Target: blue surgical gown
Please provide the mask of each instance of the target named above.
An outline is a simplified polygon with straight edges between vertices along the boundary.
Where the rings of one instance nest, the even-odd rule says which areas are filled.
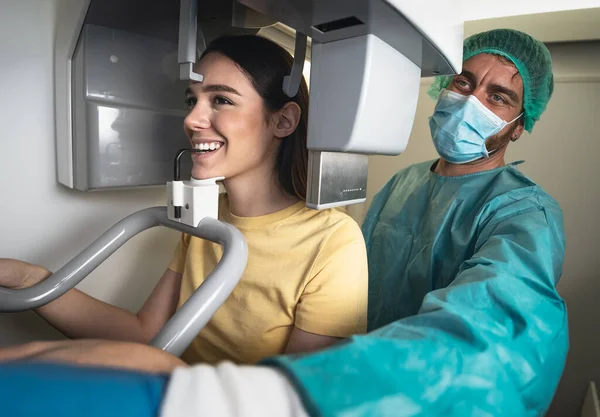
[[[568,348],[567,315],[565,305],[555,288],[562,272],[565,244],[562,213],[556,201],[512,165],[481,173],[455,177],[442,177],[431,171],[433,161],[406,168],[390,180],[374,199],[363,225],[369,260],[369,334],[354,337],[331,349],[311,355],[274,358],[266,362],[284,369],[295,383],[311,416],[365,417],[370,416],[541,416],[547,410],[561,376]]]

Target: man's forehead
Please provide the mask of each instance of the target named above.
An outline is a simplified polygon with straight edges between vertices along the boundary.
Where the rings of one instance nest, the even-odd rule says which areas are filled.
[[[474,56],[463,62],[463,74],[472,75],[477,84],[497,85],[514,90],[522,99],[523,95],[523,81],[521,76],[516,67],[508,59],[498,55],[488,54],[483,53]]]
[[[498,55],[488,54],[483,53],[474,56],[463,62],[463,71],[467,71],[475,75],[478,79],[479,82],[486,77],[500,80],[504,80],[510,83],[510,85],[522,85],[522,78],[516,67],[508,59]]]

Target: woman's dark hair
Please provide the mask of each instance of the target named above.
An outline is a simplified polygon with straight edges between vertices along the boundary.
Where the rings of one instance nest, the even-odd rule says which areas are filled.
[[[286,192],[306,200],[306,189],[308,157],[307,142],[308,90],[306,82],[303,78],[297,95],[291,98],[283,93],[283,78],[291,73],[293,57],[284,49],[275,43],[263,37],[251,35],[222,36],[212,41],[203,53],[202,57],[212,52],[217,52],[231,59],[246,75],[257,92],[263,98],[267,111],[278,111],[287,103],[291,101],[297,103],[301,110],[301,116],[296,130],[290,135],[282,140],[278,153],[276,163],[276,173],[278,181]]]

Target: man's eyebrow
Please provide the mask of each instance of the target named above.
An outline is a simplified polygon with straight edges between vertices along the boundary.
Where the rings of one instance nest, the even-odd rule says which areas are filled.
[[[231,93],[240,96],[242,95],[235,89],[229,86],[222,84],[216,84],[206,85],[199,83],[194,83],[194,85],[200,84],[201,88],[203,92],[224,92]],[[191,87],[188,87],[185,92],[186,96],[195,94]]]
[[[509,97],[510,100],[517,104],[520,102],[519,96],[518,95],[515,91],[503,86],[496,84],[491,84],[487,87],[491,92],[504,94]]]
[[[468,80],[474,87],[476,83],[477,85],[477,78],[474,73],[471,72],[467,70],[463,70],[459,75],[464,77],[468,79]]]
[[[509,88],[502,86],[498,84],[491,84],[488,86],[488,90],[495,93],[501,93],[506,95],[512,101],[516,104],[520,102],[518,94],[513,90]],[[466,78],[470,81],[474,87],[476,85],[477,78],[474,73],[464,69],[460,75]]]

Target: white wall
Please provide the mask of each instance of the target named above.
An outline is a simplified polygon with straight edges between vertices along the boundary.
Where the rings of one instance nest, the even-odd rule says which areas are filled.
[[[600,152],[600,134],[598,120],[600,105],[600,42],[590,43],[551,45],[556,81],[555,92],[547,110],[531,135],[525,133],[519,141],[509,146],[507,161],[526,160],[519,168],[555,197],[563,209],[567,242],[564,272],[559,288],[569,307],[571,348],[564,377],[549,416],[569,416],[578,415],[589,379],[600,383],[600,302],[600,252],[597,247],[600,234],[600,222],[598,215],[600,204],[600,176],[597,169]],[[406,152],[398,157],[373,156],[370,161],[367,205],[352,207],[352,213],[360,222],[373,195],[396,171],[414,163],[438,157],[431,141],[427,122],[435,103],[426,94],[428,83],[421,87],[420,98],[412,134]]]
[[[164,205],[165,193],[160,189],[112,192],[84,193],[67,190],[57,184],[55,169],[53,87],[53,46],[57,0],[1,0],[0,20],[0,189],[2,196],[0,207],[0,257],[13,257],[40,264],[55,270],[68,261],[109,227],[130,213],[149,206]],[[79,287],[95,296],[129,309],[138,309],[167,265],[177,240],[177,233],[163,229],[154,229],[143,233],[131,240],[84,281]],[[60,337],[33,313],[0,315],[0,346],[39,338]]]

